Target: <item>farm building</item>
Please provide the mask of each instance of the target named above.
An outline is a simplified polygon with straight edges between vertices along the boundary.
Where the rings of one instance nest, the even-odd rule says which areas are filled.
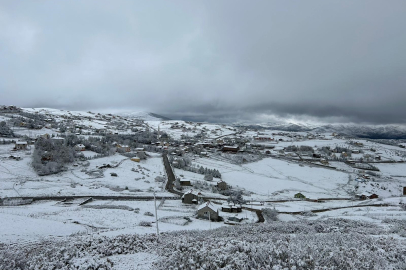
[[[15,145],[14,149],[17,150],[26,150],[27,148],[28,143],[25,141],[17,141],[15,144]]]
[[[140,158],[138,157],[134,157],[130,159],[132,160],[130,161],[139,162],[140,162]]]
[[[255,139],[253,140],[262,141],[271,141],[275,140],[271,137],[257,136],[252,137]]]
[[[122,149],[126,152],[130,152],[131,150],[130,146],[126,145],[122,145],[118,144],[116,145],[117,149]]]
[[[198,218],[214,220],[212,221],[218,221],[219,219],[219,215],[217,207],[216,207],[209,201],[208,201],[199,206],[197,210],[197,214]]]
[[[371,194],[369,197],[369,199],[373,199],[378,198],[378,195],[376,194]]]
[[[357,194],[356,196],[359,200],[374,199],[380,197],[376,194],[370,194],[365,193],[361,194]]]
[[[237,213],[242,212],[242,208],[241,205],[231,204],[230,204],[227,203],[222,205],[221,210],[224,212],[233,212]]]
[[[192,186],[191,182],[189,181],[191,180],[185,179],[180,179],[179,181],[181,186]]]
[[[76,145],[75,145],[74,149],[77,151],[85,151],[85,146],[82,144],[78,144]]]
[[[225,152],[237,152],[239,151],[239,147],[237,146],[223,146],[222,151]]]
[[[64,142],[64,138],[60,137],[55,137],[51,138],[53,142],[59,144],[63,144]]]
[[[183,194],[182,198],[182,202],[188,204],[197,204],[199,199],[199,195],[201,195],[201,193],[197,191],[195,191],[191,189],[191,190]]]

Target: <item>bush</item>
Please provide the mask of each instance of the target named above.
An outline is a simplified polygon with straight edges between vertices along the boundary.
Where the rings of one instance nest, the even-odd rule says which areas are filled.
[[[73,236],[65,240],[45,240],[39,243],[7,245],[0,243],[0,269],[113,269],[109,256],[131,254],[142,252],[154,253],[159,255],[152,268],[157,270],[162,269],[289,269],[303,270],[312,269],[406,269],[406,246],[402,239],[388,237],[388,233],[373,223],[341,219],[329,219],[322,221],[313,221],[303,220],[292,222],[278,222],[224,227],[212,230],[177,231],[161,234],[159,239],[160,245],[156,244],[157,239],[154,234],[132,235],[122,235],[114,237],[97,236]],[[152,226],[152,222],[140,221],[139,226]],[[403,221],[394,221],[389,221],[401,225]]]
[[[152,223],[148,221],[140,221],[139,224],[139,226],[148,227],[152,227]]]
[[[154,215],[154,214],[148,211],[144,213],[145,216],[149,216],[153,217]]]

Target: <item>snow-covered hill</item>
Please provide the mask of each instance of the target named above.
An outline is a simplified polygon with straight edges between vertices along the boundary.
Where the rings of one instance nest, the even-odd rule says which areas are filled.
[[[94,116],[95,113],[88,111],[89,112],[81,111],[73,111],[65,110],[50,108],[22,108],[23,111],[31,113],[37,113],[47,115],[60,116],[64,115],[77,116],[84,116],[89,117]],[[154,121],[169,120],[169,118],[156,114],[148,112],[142,111],[122,111],[124,112],[111,113],[114,115],[141,120],[150,121]]]
[[[392,124],[388,125],[366,125],[350,123],[338,124],[321,124],[295,123],[285,122],[287,123],[280,123],[250,124],[244,124],[238,125],[252,128],[263,129],[278,130],[282,131],[305,132],[309,132],[309,131],[321,133],[336,133],[342,135],[346,135],[364,138],[379,139],[406,139],[406,125],[396,125]]]
[[[170,120],[169,118],[156,114],[148,112],[142,111],[128,111],[126,112],[115,113],[117,115],[128,118],[132,118],[147,121],[153,121]]]

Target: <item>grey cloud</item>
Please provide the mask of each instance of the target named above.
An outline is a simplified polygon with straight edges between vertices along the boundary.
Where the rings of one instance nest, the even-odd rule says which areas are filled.
[[[0,3],[0,103],[29,107],[42,106],[81,110],[96,109],[143,109],[172,117],[202,121],[229,122],[242,120],[257,121],[263,119],[291,118],[378,123],[405,123],[406,77],[403,72],[406,68],[406,16],[406,5],[404,1],[344,1],[302,1],[298,2],[260,1],[202,1],[62,1],[54,2],[13,1]]]

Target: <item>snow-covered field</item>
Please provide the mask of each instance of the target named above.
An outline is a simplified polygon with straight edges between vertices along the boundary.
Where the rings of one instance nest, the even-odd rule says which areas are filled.
[[[348,197],[347,190],[354,188],[348,185],[348,176],[346,173],[333,170],[306,166],[302,167],[296,163],[292,163],[282,160],[270,158],[266,158],[260,161],[243,165],[236,165],[220,161],[207,158],[201,158],[196,160],[196,164],[206,167],[218,169],[222,175],[222,179],[232,186],[238,187],[254,193],[252,199],[270,200],[287,199],[292,199],[294,195],[299,192],[312,199],[334,197]]]
[[[364,221],[376,225],[379,230],[391,228],[389,220],[406,221],[406,212],[401,206],[406,200],[402,193],[406,183],[405,150],[395,145],[388,145],[361,139],[346,139],[328,134],[312,134],[307,132],[259,131],[240,129],[225,125],[168,120],[163,120],[145,113],[118,115],[106,115],[89,112],[79,112],[42,108],[23,110],[51,118],[57,123],[70,123],[73,132],[82,133],[84,138],[91,136],[105,136],[97,130],[102,129],[109,134],[131,134],[148,129],[168,134],[171,144],[168,149],[185,143],[185,137],[193,138],[197,135],[200,143],[225,138],[233,145],[239,140],[249,143],[242,147],[258,144],[267,149],[276,145],[271,157],[264,149],[243,154],[249,160],[239,164],[233,160],[233,154],[220,155],[220,147],[210,150],[208,156],[188,152],[184,154],[192,159],[192,166],[219,170],[222,180],[232,187],[232,192],[241,191],[247,203],[242,206],[260,210],[266,207],[281,212],[277,217],[284,222],[329,222],[336,218],[354,221]],[[46,241],[69,241],[84,237],[116,239],[123,234],[155,238],[156,222],[153,194],[167,199],[156,201],[159,230],[163,235],[176,234],[180,231],[190,231],[190,235],[201,237],[199,232],[222,227],[238,228],[222,222],[212,222],[196,218],[197,205],[185,205],[178,196],[165,190],[165,183],[160,180],[166,177],[161,153],[147,152],[147,159],[136,162],[125,156],[117,153],[104,157],[90,150],[82,151],[84,157],[67,165],[67,170],[52,175],[40,176],[34,171],[31,165],[34,146],[29,146],[27,151],[13,151],[14,144],[0,144],[0,198],[6,202],[0,209],[0,243],[25,246]],[[352,159],[372,157],[370,162],[380,170],[372,173],[355,168],[341,161],[329,161],[330,168],[322,167],[319,161],[311,160],[313,155],[303,154],[304,161],[296,154],[288,152],[279,155],[279,151],[289,146],[312,146],[318,154],[322,147],[353,149]],[[254,224],[260,219],[254,210],[243,209],[241,213],[231,213],[221,212],[221,205],[230,197],[219,194],[215,187],[219,178],[206,182],[204,175],[174,168],[175,175],[192,182],[192,187],[186,187],[182,190],[198,189],[203,196],[213,198],[213,203],[226,222],[229,217],[243,219],[240,224]],[[154,263],[162,257],[156,251],[142,250],[137,253],[115,253],[108,258],[115,265],[113,269],[158,269]],[[34,139],[45,134],[60,136],[60,130],[54,126],[35,129],[14,126],[12,131],[19,136],[28,136]],[[47,197],[29,204],[17,206],[18,200],[9,200],[10,197]],[[379,195],[378,199],[357,200],[356,194],[374,194]],[[254,136],[271,136],[275,141],[261,142],[255,141]],[[75,260],[76,264],[91,264],[92,256]],[[293,198],[296,193],[303,193],[309,201]],[[8,121],[12,114],[0,115],[0,121]],[[401,229],[396,238],[404,241],[405,235]],[[382,161],[395,163],[376,163],[375,156],[380,156]],[[72,200],[63,200],[68,196],[77,196]],[[82,205],[85,200],[92,197],[92,201]],[[160,269],[164,269],[166,263],[160,263]],[[4,137],[5,142],[16,138]],[[319,202],[315,199],[332,199]],[[19,161],[9,156],[19,156]],[[337,158],[342,153],[333,153]],[[217,234],[215,230],[207,234]],[[179,246],[186,245],[184,240]]]
[[[0,208],[0,216],[1,242],[13,243],[20,240],[29,241],[35,241],[44,237],[64,237],[76,234],[102,235],[113,236],[123,234],[143,234],[156,232],[155,223],[154,201],[137,201],[97,200],[82,206],[78,206],[83,200],[65,202],[49,201],[36,202],[32,204],[23,206],[9,206]],[[164,232],[178,230],[202,230],[224,226],[221,222],[210,222],[195,218],[196,205],[190,206],[184,206],[180,200],[166,200],[162,203],[159,199],[157,203],[158,209],[159,231]],[[255,213],[238,213],[242,217],[248,217],[253,222],[257,221]],[[152,224],[149,226],[141,226],[139,222],[146,222]],[[229,213],[229,217],[237,215]],[[190,223],[184,217],[190,218]],[[153,215],[146,215],[149,211]]]

